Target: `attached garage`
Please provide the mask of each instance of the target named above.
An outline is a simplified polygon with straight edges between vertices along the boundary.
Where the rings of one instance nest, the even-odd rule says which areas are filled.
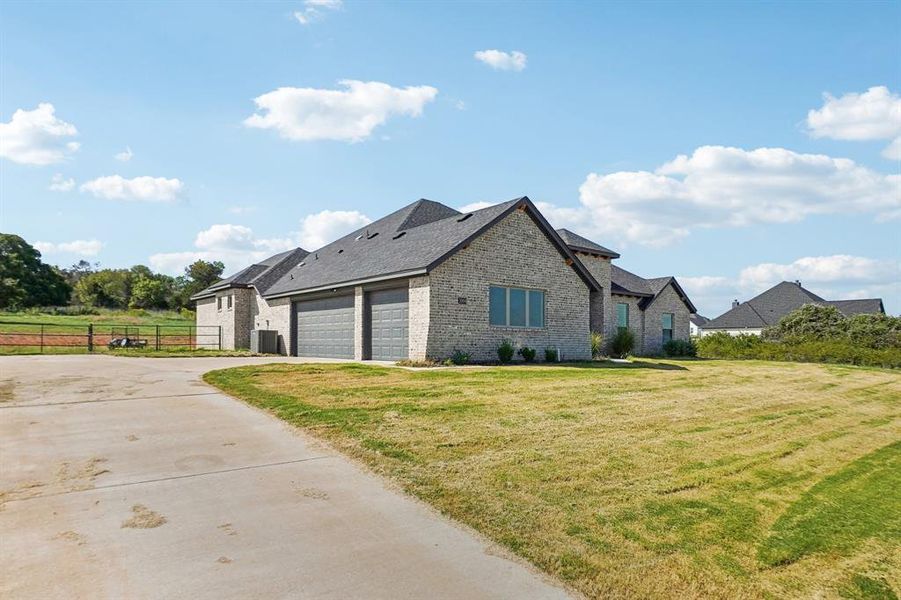
[[[306,357],[337,358],[354,359],[354,298],[352,294],[338,297],[301,301],[294,304],[296,331],[296,344],[297,356]]]
[[[408,358],[409,305],[408,304],[408,288],[400,288],[387,290],[374,291],[369,294],[368,309],[369,335],[371,346],[371,360],[389,360],[394,361]]]

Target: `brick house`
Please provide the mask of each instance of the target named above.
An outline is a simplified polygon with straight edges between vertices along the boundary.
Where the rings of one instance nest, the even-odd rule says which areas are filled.
[[[620,326],[631,328],[636,336],[636,354],[658,354],[667,339],[689,339],[689,315],[696,311],[674,277],[645,279],[611,264],[620,255],[567,230],[554,230],[529,198],[524,197],[465,214],[434,201],[419,200],[311,253],[297,248],[248,267],[194,295],[198,326],[221,325],[223,348],[248,348],[252,329],[278,331],[279,353],[301,356],[383,360],[445,358],[460,349],[477,361],[495,360],[497,346],[504,340],[537,349],[540,359],[548,346],[557,349],[564,360],[590,359],[589,331],[601,331],[609,340]]]

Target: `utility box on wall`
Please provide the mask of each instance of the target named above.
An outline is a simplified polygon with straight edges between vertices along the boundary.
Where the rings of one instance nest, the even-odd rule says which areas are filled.
[[[251,330],[251,342],[250,344],[252,353],[267,354],[278,354],[278,332],[275,330],[255,330]]]

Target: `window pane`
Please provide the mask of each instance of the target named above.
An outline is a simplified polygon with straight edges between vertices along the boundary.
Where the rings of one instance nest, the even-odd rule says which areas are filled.
[[[509,308],[510,320],[509,325],[522,327],[526,326],[526,290],[509,288]]]
[[[663,329],[673,329],[673,314],[669,313],[663,313],[661,317],[662,321],[662,325]]]
[[[499,287],[490,287],[489,296],[489,321],[491,325],[500,326],[506,325],[506,289]]]
[[[664,344],[672,340],[673,338],[672,333],[672,329],[664,329],[662,339]]]
[[[629,327],[628,326],[629,308],[628,304],[622,303],[617,303],[617,326],[621,328]]]
[[[535,290],[531,290],[529,293],[529,321],[528,325],[531,327],[544,327],[544,292]]]

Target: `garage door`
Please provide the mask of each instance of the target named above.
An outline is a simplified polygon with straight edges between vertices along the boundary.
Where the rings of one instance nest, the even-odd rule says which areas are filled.
[[[297,337],[297,355],[307,357],[338,358],[354,359],[354,297],[350,295],[324,299],[295,302]]]
[[[371,354],[372,360],[400,360],[408,357],[408,322],[409,318],[408,299],[408,288],[370,292],[369,298],[369,307]]]

